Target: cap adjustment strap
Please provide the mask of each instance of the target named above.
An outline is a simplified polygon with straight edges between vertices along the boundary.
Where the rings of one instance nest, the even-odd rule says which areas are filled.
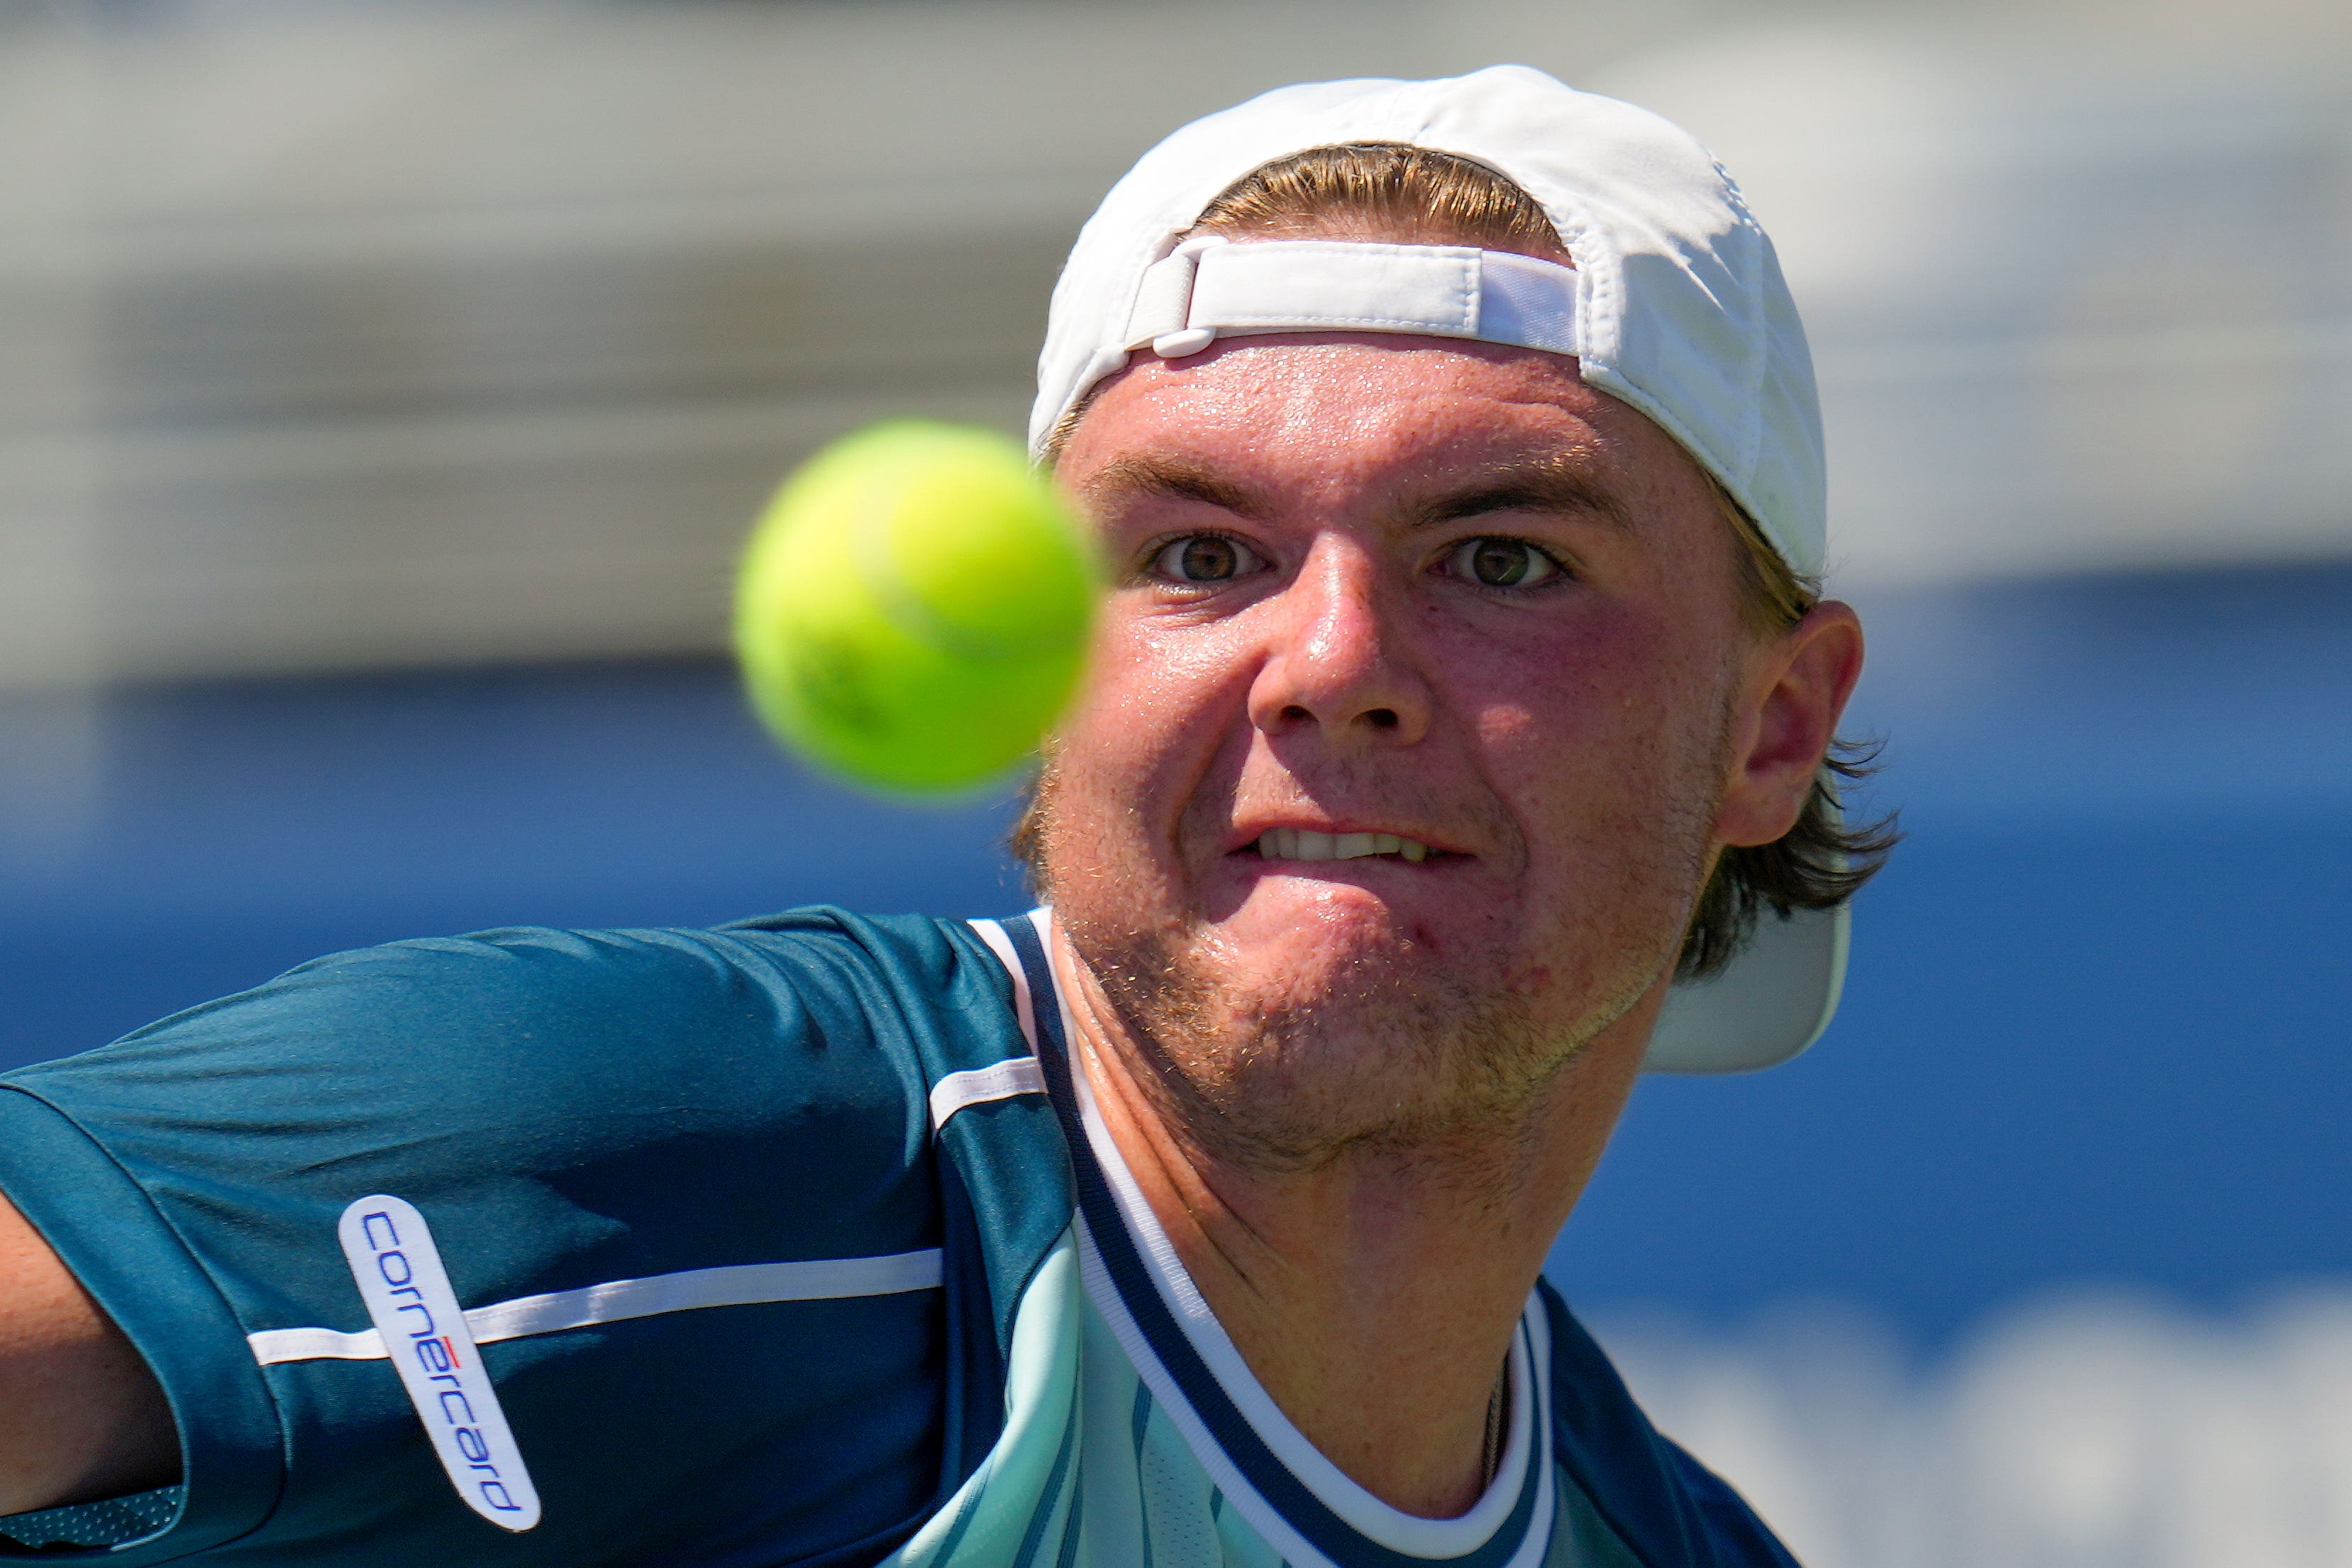
[[[1321,330],[1406,332],[1481,340],[1572,355],[1579,351],[1577,274],[1572,267],[1513,254],[1464,247],[1333,241],[1283,241],[1233,245],[1221,236],[1202,236],[1146,269],[1126,327],[1125,348],[1150,347],[1163,359],[1197,354],[1219,337]]]

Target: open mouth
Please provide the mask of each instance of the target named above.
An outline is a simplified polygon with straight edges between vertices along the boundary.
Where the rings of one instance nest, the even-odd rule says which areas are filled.
[[[1298,828],[1279,827],[1267,830],[1255,841],[1262,859],[1306,862],[1327,862],[1390,855],[1418,864],[1433,853],[1425,844],[1395,834],[1368,831],[1334,833]]]

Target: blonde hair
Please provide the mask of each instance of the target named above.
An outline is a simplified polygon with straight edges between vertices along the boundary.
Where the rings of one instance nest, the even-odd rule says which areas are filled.
[[[1365,142],[1307,150],[1265,164],[1228,186],[1203,209],[1192,233],[1334,238],[1354,235],[1398,243],[1469,245],[1573,264],[1557,228],[1539,204],[1526,190],[1483,164],[1456,154],[1402,143]]]

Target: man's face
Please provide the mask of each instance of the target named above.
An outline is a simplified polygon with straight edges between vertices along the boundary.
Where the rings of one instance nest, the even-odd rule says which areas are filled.
[[[1326,335],[1234,340],[1173,365],[1144,358],[1104,388],[1063,451],[1057,475],[1096,519],[1116,576],[1083,700],[1062,731],[1041,804],[1048,891],[1075,949],[1168,1091],[1212,1109],[1246,1152],[1297,1161],[1368,1137],[1415,1138],[1524,1103],[1575,1049],[1632,1009],[1654,1008],[1715,851],[1733,713],[1755,649],[1739,619],[1735,545],[1693,461],[1643,416],[1578,381],[1573,362],[1541,353],[1412,337]]]

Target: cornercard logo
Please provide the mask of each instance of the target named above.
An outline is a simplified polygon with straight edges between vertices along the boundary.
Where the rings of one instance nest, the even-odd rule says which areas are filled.
[[[428,1227],[418,1210],[402,1198],[379,1194],[359,1199],[345,1208],[338,1227],[341,1244],[369,1312],[446,1472],[461,1498],[480,1516],[508,1531],[527,1531],[541,1521],[541,1503],[455,1296]]]

